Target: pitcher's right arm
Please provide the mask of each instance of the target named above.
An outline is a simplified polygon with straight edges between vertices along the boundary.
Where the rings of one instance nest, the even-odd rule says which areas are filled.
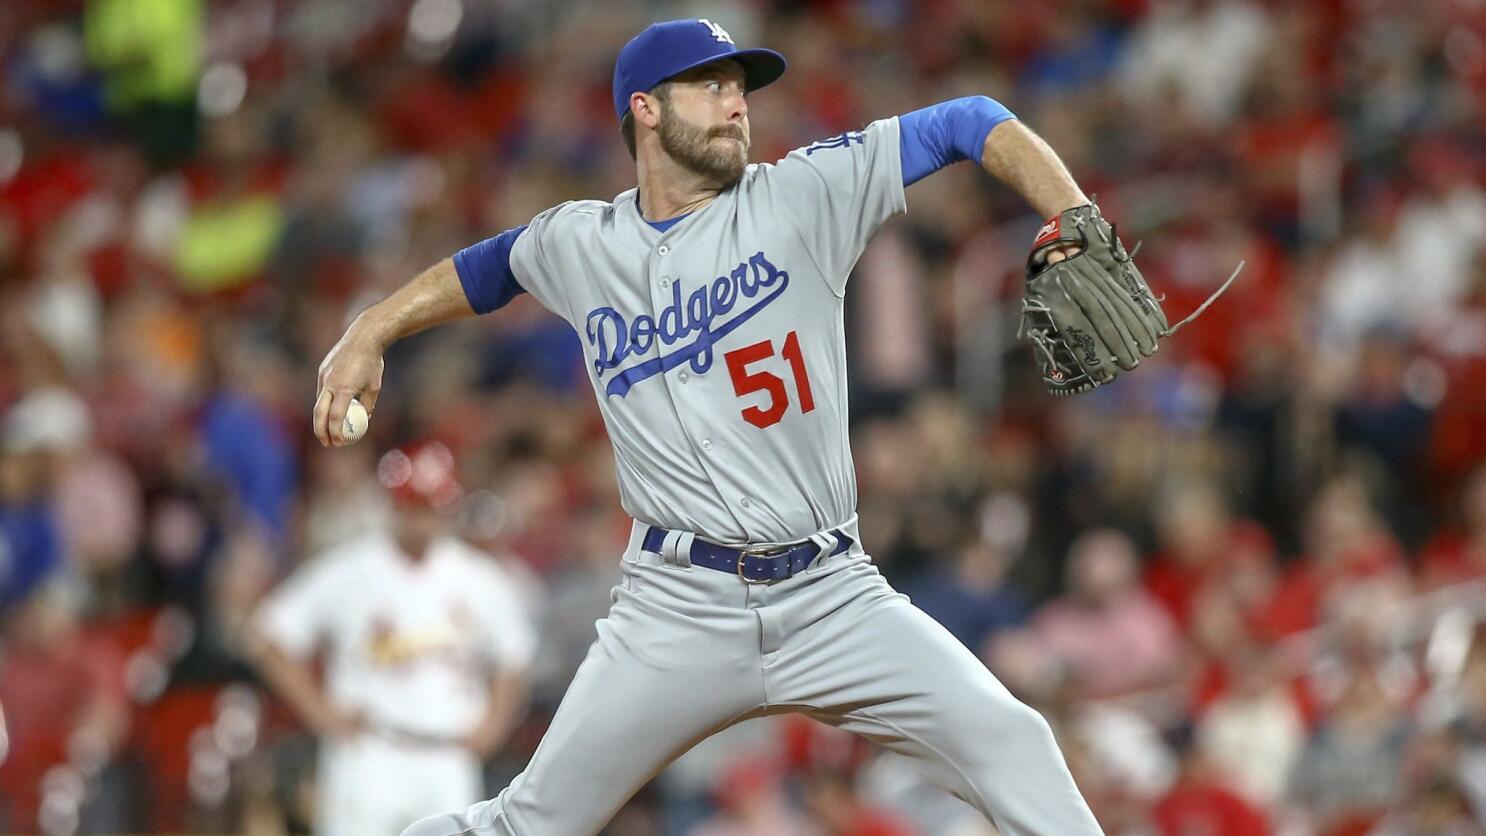
[[[397,340],[433,326],[496,309],[524,290],[511,273],[510,250],[526,226],[521,226],[471,246],[433,265],[388,297],[359,314],[320,364],[312,423],[316,437],[324,446],[338,446],[347,443],[343,437],[344,418],[351,399],[358,399],[371,414],[382,386],[384,350]]]

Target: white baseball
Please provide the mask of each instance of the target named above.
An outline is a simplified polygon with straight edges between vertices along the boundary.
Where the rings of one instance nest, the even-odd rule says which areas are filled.
[[[353,443],[359,440],[365,433],[369,424],[369,416],[364,406],[358,400],[352,399],[349,405],[344,419],[342,433],[343,438],[346,443]]]

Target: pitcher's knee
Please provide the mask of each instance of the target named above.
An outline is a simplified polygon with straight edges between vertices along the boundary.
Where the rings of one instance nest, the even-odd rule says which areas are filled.
[[[1050,725],[1044,717],[1034,709],[1020,702],[1007,702],[983,710],[973,725],[974,733],[960,737],[972,752],[971,759],[989,766],[1011,763],[1025,763],[1042,755],[1054,756],[1058,749]]]
[[[1008,734],[1024,745],[1045,747],[1054,751],[1057,746],[1051,726],[1047,720],[1039,711],[1024,703],[1016,702],[1009,710],[1011,717],[1006,721],[1009,728]]]
[[[436,816],[426,817],[415,822],[402,831],[401,836],[472,836],[475,832],[463,816],[455,814],[442,814]]]

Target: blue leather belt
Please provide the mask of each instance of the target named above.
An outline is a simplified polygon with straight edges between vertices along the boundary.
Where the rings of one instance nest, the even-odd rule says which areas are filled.
[[[739,549],[720,545],[694,538],[689,551],[691,564],[734,574],[750,583],[764,583],[786,579],[804,570],[820,556],[820,546],[809,540],[800,543],[782,546]],[[661,554],[668,530],[650,525],[643,538],[642,547],[644,551]],[[830,532],[838,541],[828,557],[846,552],[855,541],[838,528]]]

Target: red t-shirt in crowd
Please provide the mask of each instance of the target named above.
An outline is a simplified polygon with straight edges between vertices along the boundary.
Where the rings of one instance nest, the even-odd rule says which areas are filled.
[[[1145,587],[1169,612],[1185,633],[1189,631],[1194,603],[1207,585],[1222,577],[1225,571],[1231,568],[1231,557],[1238,552],[1273,555],[1273,540],[1261,525],[1250,521],[1238,521],[1231,526],[1225,540],[1228,544],[1221,554],[1214,555],[1207,564],[1196,566],[1188,565],[1166,552],[1158,552],[1151,559],[1145,578]]]
[[[1213,783],[1179,784],[1155,806],[1154,815],[1158,830],[1164,836],[1264,836],[1272,831],[1267,815],[1228,789]]]

